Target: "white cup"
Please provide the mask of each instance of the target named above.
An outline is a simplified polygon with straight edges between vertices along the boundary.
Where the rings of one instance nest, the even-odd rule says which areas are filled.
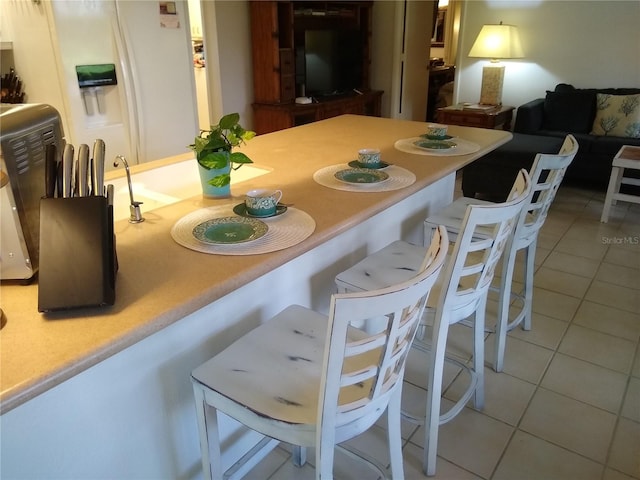
[[[379,149],[371,148],[366,148],[358,150],[358,163],[362,166],[366,168],[377,168],[381,165],[380,151]]]
[[[429,123],[427,126],[427,135],[433,137],[446,137],[447,133],[448,126],[443,124]]]
[[[261,217],[274,215],[278,204],[282,197],[282,190],[253,189],[246,193],[245,206],[247,213],[253,216]]]

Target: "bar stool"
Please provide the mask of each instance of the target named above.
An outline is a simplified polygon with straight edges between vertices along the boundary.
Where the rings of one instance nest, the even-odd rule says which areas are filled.
[[[510,243],[504,255],[499,286],[490,288],[499,294],[496,326],[487,329],[496,335],[494,347],[494,371],[499,372],[503,371],[507,332],[521,325],[524,330],[531,330],[535,258],[538,234],[545,222],[548,212],[567,169],[572,162],[578,150],[578,144],[574,136],[567,135],[558,154],[537,154],[530,171],[531,183],[531,191]],[[460,230],[463,216],[468,204],[489,204],[493,203],[467,197],[460,197],[443,209],[425,220],[425,238],[430,238],[431,231],[441,224],[447,228],[450,238],[454,239]],[[524,289],[522,293],[513,291],[512,285],[517,252],[524,251]],[[509,319],[510,307],[514,307],[517,312],[513,318]]]
[[[469,205],[464,216],[461,228],[445,267],[433,290],[439,294],[430,296],[422,325],[426,326],[433,325],[429,346],[422,338],[415,337],[412,347],[430,354],[426,398],[426,410],[421,412],[402,411],[403,417],[412,423],[423,424],[425,432],[423,462],[423,470],[428,475],[435,475],[438,434],[439,425],[452,420],[473,396],[475,408],[481,409],[484,405],[484,321],[487,295],[496,267],[520,217],[531,187],[528,173],[523,169],[519,173],[507,203],[480,205]],[[351,268],[337,275],[336,282],[339,291],[346,292],[365,291],[380,288],[414,275],[426,248],[401,241],[396,241],[367,257]],[[470,318],[474,327],[473,362],[469,365],[446,355],[446,344],[450,325]],[[459,400],[445,414],[440,412],[443,376],[445,360],[453,363],[468,374],[470,379],[468,387]]]
[[[205,479],[241,478],[282,441],[294,446],[294,464],[305,464],[305,447],[314,447],[316,455],[316,479],[333,479],[334,452],[337,447],[353,458],[364,460],[385,478],[404,479],[400,419],[401,390],[407,354],[415,335],[431,289],[443,266],[448,244],[446,229],[438,230],[430,247],[421,260],[421,268],[404,282],[374,291],[332,295],[328,317],[298,305],[291,306],[247,334],[192,372],[192,381],[196,404]],[[218,412],[224,413],[260,435],[255,446],[239,459],[223,458],[218,425]],[[392,477],[381,462],[349,446],[339,445],[369,429],[387,411],[388,443]],[[382,315],[387,319],[386,329],[372,335],[353,327],[351,323]]]
[[[614,158],[612,164],[612,170],[600,222],[607,223],[611,207],[616,204],[617,200],[640,204],[640,196],[628,194],[620,193],[621,184],[627,184],[640,186],[640,179],[636,178],[624,177],[624,169],[640,170],[640,147],[632,146],[623,146],[618,152]]]

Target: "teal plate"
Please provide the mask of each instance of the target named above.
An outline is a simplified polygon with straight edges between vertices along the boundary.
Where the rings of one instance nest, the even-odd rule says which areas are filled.
[[[192,232],[195,238],[200,241],[207,244],[232,244],[248,242],[255,240],[265,235],[268,231],[268,227],[265,223],[255,219],[242,217],[224,217],[212,219],[201,223],[194,227]]]
[[[355,168],[351,169],[348,169],[337,171],[334,175],[337,180],[345,183],[361,185],[376,184],[384,181],[388,179],[389,175],[384,172],[378,170],[366,168]]]
[[[233,210],[236,214],[244,217],[253,218],[268,218],[281,215],[287,211],[287,206],[279,203],[277,204],[275,213],[270,215],[264,215],[260,216],[251,214],[247,212],[245,203],[241,203],[234,206]]]
[[[349,161],[348,165],[353,168],[361,168],[377,170],[386,168],[390,166],[391,165],[385,162],[380,162],[379,166],[374,167],[368,166],[365,164],[361,163],[357,160],[354,160],[350,162]]]
[[[440,141],[449,140],[455,137],[453,137],[449,135],[439,136],[435,135],[423,134],[424,135],[420,135],[420,137],[430,140],[436,141]]]
[[[417,147],[428,150],[447,150],[456,147],[456,143],[448,141],[435,141],[423,140],[419,140],[412,143]]]

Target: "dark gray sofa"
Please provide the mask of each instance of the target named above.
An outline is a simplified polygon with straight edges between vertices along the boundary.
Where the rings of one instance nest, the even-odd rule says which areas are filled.
[[[576,138],[579,145],[578,153],[566,173],[564,183],[606,191],[613,158],[623,145],[640,145],[640,138],[623,137],[591,134],[596,112],[596,94],[627,95],[640,94],[640,88],[578,89],[566,84],[558,84],[553,92],[548,91],[546,97],[531,101],[517,108],[513,140],[466,166],[463,171],[462,188],[465,196],[502,200],[506,197],[520,168],[530,168],[537,153],[557,153],[566,135],[571,132]]]

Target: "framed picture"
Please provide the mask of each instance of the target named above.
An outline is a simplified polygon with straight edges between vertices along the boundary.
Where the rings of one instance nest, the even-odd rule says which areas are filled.
[[[434,12],[434,21],[433,34],[431,42],[431,46],[436,47],[444,47],[444,33],[446,22],[446,17],[447,7],[439,8]]]

